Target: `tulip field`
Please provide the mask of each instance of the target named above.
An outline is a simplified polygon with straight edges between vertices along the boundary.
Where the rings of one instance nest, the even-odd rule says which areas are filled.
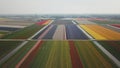
[[[120,59],[120,53],[119,55],[120,51],[120,45],[119,47],[120,43],[119,41],[99,41],[99,43],[101,43],[103,47],[107,49],[110,53],[111,51],[111,55],[112,53],[119,61]]]
[[[19,30],[6,35],[6,36],[3,37],[4,40],[4,38],[7,39],[26,39],[33,35],[35,33],[44,26],[41,26],[34,24],[32,25],[27,27]]]
[[[120,26],[119,22],[118,24],[98,24],[102,21],[107,21],[103,19],[97,19],[93,21],[93,18],[92,20],[88,18],[80,18],[82,19],[77,19],[71,20],[73,19],[68,20],[62,19],[57,19],[41,20],[29,26],[11,31],[8,29],[9,31],[6,32],[6,30],[0,31],[0,68],[120,68],[120,30]],[[3,27],[6,29],[8,28]],[[100,21],[99,23],[97,22]]]
[[[106,28],[102,27],[98,25],[80,25],[80,27],[82,27],[84,29],[91,35],[96,39],[99,40],[120,40],[120,33]]]
[[[113,24],[111,25],[119,28],[120,28],[120,24]]]

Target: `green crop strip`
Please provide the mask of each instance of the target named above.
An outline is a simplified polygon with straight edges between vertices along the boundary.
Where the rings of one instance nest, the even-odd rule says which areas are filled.
[[[18,31],[14,32],[3,37],[3,39],[26,39],[33,35],[35,33],[43,27],[44,26],[40,26],[36,24],[34,24],[32,25]]]
[[[107,67],[112,68],[113,66],[112,67],[113,64],[111,62],[107,61],[105,57],[100,54],[98,50],[97,52],[97,50],[93,45],[95,44],[93,44],[88,41],[75,41],[76,47],[78,51],[80,57],[82,61],[84,68],[89,68],[87,67],[92,68],[109,68]]]
[[[109,64],[110,62],[113,68],[117,68],[117,67],[113,62],[113,61],[109,59],[107,55],[102,52],[92,41],[90,41],[97,50],[106,60],[107,62],[108,60]]]
[[[72,67],[71,64],[72,66],[71,62],[69,50],[69,45],[67,41],[44,41],[44,44],[43,42],[42,46],[39,51],[37,55],[36,56],[36,57],[32,62],[30,65],[32,65],[29,67],[34,68],[71,68]]]
[[[112,41],[107,42],[109,41],[99,41],[100,44],[112,54],[119,60],[120,60],[120,50],[115,48],[117,48],[117,46],[111,44],[111,45],[108,44]],[[114,41],[114,43],[118,44],[119,46],[120,44],[116,41]]]
[[[15,48],[22,42],[20,41],[0,41],[0,60],[2,58],[10,52]]]
[[[10,32],[0,31],[0,34],[4,34],[4,35],[9,33]]]
[[[37,41],[31,41],[29,42],[25,45],[19,50],[17,51],[19,52],[17,52],[10,58],[4,63],[0,66],[3,67],[7,67],[8,68],[10,66],[12,68],[14,68],[17,63],[24,57],[24,54],[25,56],[27,52],[33,47],[36,42]]]

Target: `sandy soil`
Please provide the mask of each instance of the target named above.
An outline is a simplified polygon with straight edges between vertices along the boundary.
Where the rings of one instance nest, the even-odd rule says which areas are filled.
[[[56,30],[53,36],[53,39],[56,40],[65,40],[65,34],[66,30],[65,32],[65,26],[63,25],[59,25]]]
[[[28,26],[35,23],[34,21],[21,20],[17,20],[7,19],[1,19],[0,17],[0,25],[15,25],[24,26]]]
[[[17,28],[23,28],[27,26],[23,26],[15,25],[0,25],[0,27],[6,27]]]
[[[35,22],[23,21],[7,21],[1,22],[0,20],[0,25],[15,25],[24,26],[28,26],[35,23]]]

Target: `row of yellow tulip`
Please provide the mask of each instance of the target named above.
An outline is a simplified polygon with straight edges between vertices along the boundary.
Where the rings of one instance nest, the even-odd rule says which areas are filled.
[[[120,33],[117,32],[103,27],[98,25],[92,25],[94,24],[90,25],[80,25],[80,27],[81,27],[93,37],[97,40],[120,40]]]

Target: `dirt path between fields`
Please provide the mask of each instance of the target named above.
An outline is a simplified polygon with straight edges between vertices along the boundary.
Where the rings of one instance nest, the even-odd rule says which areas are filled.
[[[66,39],[66,35],[65,26],[63,25],[58,25],[58,26],[53,36],[53,40],[65,40]]]

